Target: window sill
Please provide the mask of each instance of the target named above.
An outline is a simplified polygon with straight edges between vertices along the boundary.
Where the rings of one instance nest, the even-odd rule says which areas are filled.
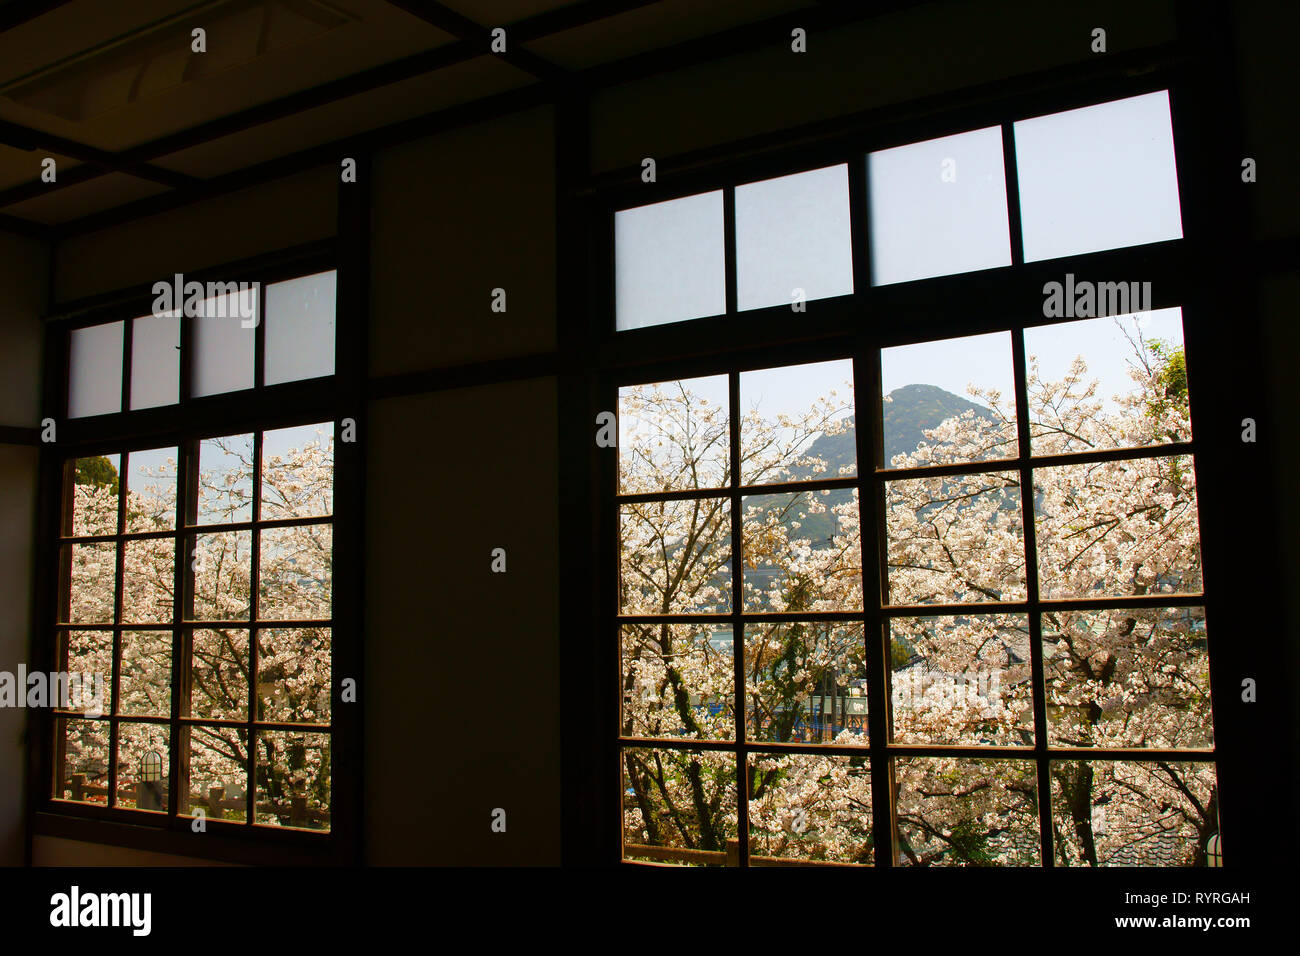
[[[93,808],[76,807],[74,812],[37,811],[30,816],[30,834],[206,860],[255,866],[325,866],[348,865],[354,862],[339,835],[259,828],[255,836],[246,834],[247,827],[208,820],[206,832],[193,833],[191,819],[159,817],[159,826],[130,822],[120,818],[108,820]]]

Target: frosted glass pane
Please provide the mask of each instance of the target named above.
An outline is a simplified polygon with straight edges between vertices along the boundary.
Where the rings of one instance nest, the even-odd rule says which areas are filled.
[[[165,315],[161,317],[148,316],[134,319],[132,333],[132,359],[130,405],[132,409],[148,408],[177,403],[179,399],[180,317],[175,315]]]
[[[880,285],[1011,265],[1011,257],[1001,128],[993,127],[870,153],[868,157],[872,285]]]
[[[717,191],[616,212],[615,216],[616,324],[619,331],[725,313],[725,253],[722,191]]]
[[[1167,93],[1163,91],[1017,122],[1014,129],[1025,260],[1033,261],[1181,238],[1182,230],[1173,140]]]
[[[853,275],[847,166],[841,165],[739,186],[735,189],[738,310],[792,304],[799,289],[805,301],[853,293]]]
[[[331,271],[268,285],[266,291],[265,371],[264,378],[267,385],[331,375],[335,372],[336,272]]]
[[[119,321],[72,331],[70,340],[69,418],[77,418],[121,411],[122,367],[124,322]]]
[[[194,349],[193,396],[204,396],[251,388],[254,384],[255,327],[247,327],[255,325],[258,294],[255,289],[243,294],[228,294],[205,300],[199,315],[194,318]],[[254,320],[241,319],[241,308],[244,314],[254,314]]]

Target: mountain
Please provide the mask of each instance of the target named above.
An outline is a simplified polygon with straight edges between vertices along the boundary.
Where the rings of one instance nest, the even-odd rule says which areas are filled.
[[[923,430],[935,428],[944,421],[970,410],[991,420],[995,417],[990,410],[933,385],[912,384],[894,390],[883,404],[883,443],[886,464],[896,455],[913,452],[926,438]],[[856,433],[850,416],[849,425],[841,434],[820,436],[809,448],[808,455],[826,460],[827,469],[820,477],[838,477],[840,466],[856,461]],[[813,541],[815,546],[826,546],[837,528],[831,506],[852,500],[852,492],[846,489],[838,489],[820,497],[828,512],[797,518],[802,525],[794,537]],[[811,480],[817,478],[808,467],[792,469],[790,480]]]
[[[989,409],[933,385],[912,384],[894,390],[882,405],[884,426],[883,431],[885,464],[889,463],[893,456],[913,452],[925,439],[924,430],[935,428],[944,421],[970,410],[994,422],[996,418]]]

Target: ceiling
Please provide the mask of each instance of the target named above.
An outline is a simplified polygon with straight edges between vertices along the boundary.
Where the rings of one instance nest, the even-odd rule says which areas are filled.
[[[181,203],[307,149],[513,91],[613,83],[631,67],[642,73],[667,68],[684,57],[771,41],[765,23],[857,18],[901,4],[848,0],[389,0],[0,0],[0,228],[46,236],[74,233],[116,214],[128,215],[144,201]],[[42,181],[42,161],[49,157],[57,163],[56,182]],[[506,52],[493,52],[491,30],[506,29]],[[203,28],[206,51],[193,52],[193,29]]]

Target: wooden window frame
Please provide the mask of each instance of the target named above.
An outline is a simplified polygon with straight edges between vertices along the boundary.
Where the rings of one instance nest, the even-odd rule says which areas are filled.
[[[226,862],[272,865],[350,865],[361,859],[361,712],[358,703],[342,700],[342,679],[360,676],[362,617],[360,552],[363,539],[363,452],[360,441],[335,443],[333,513],[329,517],[267,521],[260,515],[261,437],[265,430],[331,422],[336,438],[345,419],[353,419],[352,433],[360,431],[364,374],[364,314],[355,307],[361,294],[352,254],[356,247],[331,240],[187,274],[186,281],[260,282],[253,388],[192,398],[193,318],[181,318],[180,401],[160,407],[129,411],[132,318],[151,314],[152,289],[136,288],[62,306],[51,319],[46,333],[44,415],[56,423],[57,441],[41,446],[38,524],[36,610],[32,659],[39,670],[59,670],[55,634],[86,627],[67,624],[59,606],[66,596],[58,573],[69,471],[76,458],[164,447],[178,448],[178,508],[193,508],[200,442],[205,438],[254,433],[254,510],[248,522],[195,526],[192,512],[169,533],[181,555],[199,533],[249,529],[255,542],[261,528],[322,523],[333,525],[332,613],[321,625],[331,627],[331,717],[326,726],[256,720],[255,653],[251,653],[258,629],[300,626],[305,622],[257,621],[255,584],[249,620],[229,623],[247,631],[250,642],[250,693],[247,718],[233,722],[181,716],[185,657],[193,632],[203,625],[185,612],[192,595],[185,562],[177,562],[173,616],[166,628],[173,633],[172,708],[166,719],[139,720],[117,714],[117,700],[103,722],[110,727],[110,788],[117,772],[116,731],[119,723],[157,723],[170,727],[168,809],[162,813],[115,807],[72,802],[53,798],[56,711],[35,711],[29,756],[29,835],[65,838]],[[178,813],[179,749],[186,726],[240,724],[249,735],[247,804],[256,803],[255,732],[280,730],[331,735],[331,818],[328,832],[255,824],[248,810],[244,822],[208,818],[203,832],[194,832],[192,817]],[[335,369],[333,375],[269,386],[264,383],[266,289],[269,284],[328,271],[336,272]],[[70,333],[76,329],[125,319],[122,412],[84,418],[67,419]],[[120,622],[123,549],[119,547],[114,622],[102,629],[114,632],[113,685],[116,690],[122,632],[139,629]],[[113,541],[122,541],[125,528],[121,523]],[[251,570],[259,571],[255,547]]]

